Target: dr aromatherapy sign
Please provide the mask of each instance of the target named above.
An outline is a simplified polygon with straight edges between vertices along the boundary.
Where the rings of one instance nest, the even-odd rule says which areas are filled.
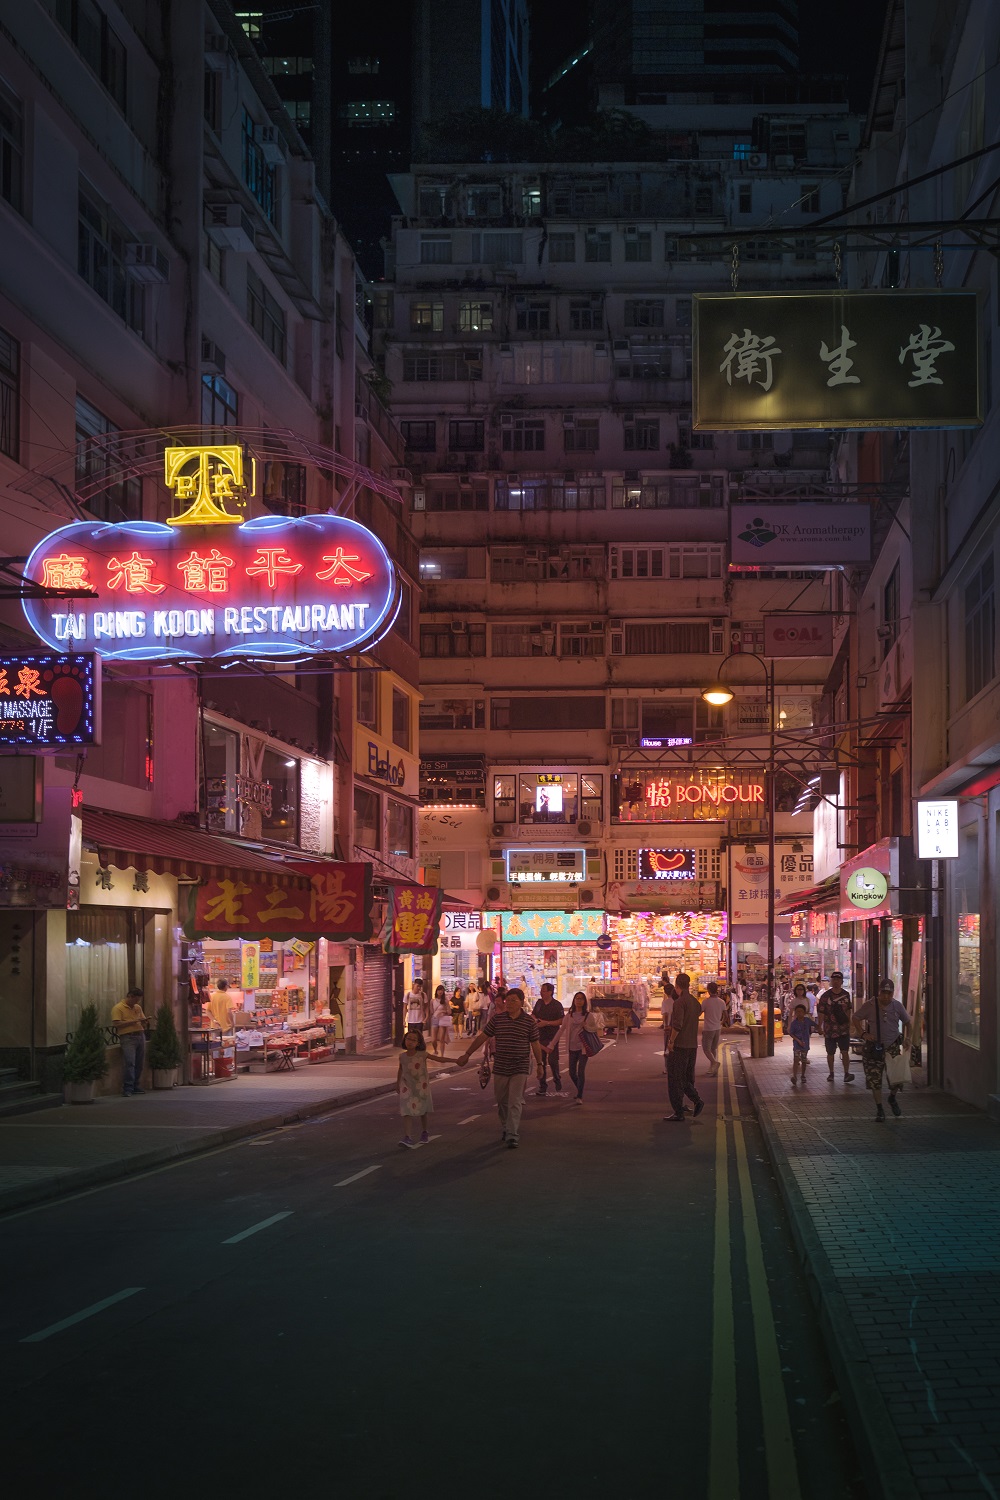
[[[766,294],[707,294],[694,296],[695,353],[694,427],[711,430],[969,427],[981,424],[980,357],[976,292],[927,290]]]
[[[81,521],[52,532],[34,549],[23,572],[26,579],[50,589],[91,588],[91,598],[25,600],[23,607],[33,631],[55,651],[95,651],[109,660],[297,659],[362,649],[388,631],[398,609],[399,594],[393,564],[379,539],[351,519],[323,514],[291,519],[269,516],[245,520],[222,509],[217,500],[231,498],[242,467],[240,449],[167,449],[166,483],[192,506],[166,524],[138,521],[110,525]]]
[[[730,558],[733,566],[763,569],[790,567],[821,570],[851,564],[867,564],[871,557],[871,509],[866,503],[808,502],[796,503],[759,501],[751,503],[734,503],[730,508]]]

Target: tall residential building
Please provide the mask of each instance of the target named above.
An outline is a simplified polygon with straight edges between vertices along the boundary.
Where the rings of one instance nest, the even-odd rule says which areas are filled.
[[[677,238],[686,230],[756,223],[770,213],[793,225],[843,204],[842,175],[858,125],[842,113],[789,116],[799,136],[794,171],[733,159],[733,139],[687,140],[685,158],[663,164],[422,166],[404,181],[392,248],[391,285],[376,291],[376,327],[411,468],[421,573],[422,857],[448,892],[505,919],[504,974],[576,985],[609,962],[593,944],[607,917],[617,933],[610,960],[625,976],[687,965],[713,975],[720,960],[719,934],[731,918],[735,943],[721,958],[749,955],[763,934],[760,788],[732,747],[766,726],[760,666],[735,664],[736,698],[727,711],[710,710],[699,695],[727,651],[761,651],[764,617],[787,608],[829,610],[835,598],[822,574],[731,573],[727,519],[732,498],[825,493],[829,448],[825,433],[696,433],[691,418],[692,295],[730,287],[730,261]],[[790,250],[759,240],[744,247],[740,285],[748,289],[831,285],[833,267],[805,239]],[[809,659],[778,664],[777,727],[808,737],[829,664]],[[794,878],[809,878],[809,820],[800,811],[802,778],[780,782],[780,852]],[[459,910],[439,964],[448,982],[477,962]],[[544,912],[563,912],[562,939],[532,954],[517,942],[556,933]],[[658,917],[641,946],[640,912]],[[738,809],[719,815],[722,784]]]
[[[528,46],[528,0],[414,0],[413,59],[413,103],[415,136],[422,122],[433,121],[463,109],[495,109],[526,117],[529,107]]]
[[[269,881],[280,898],[287,859],[366,864],[380,876],[416,875],[417,657],[413,642],[414,543],[392,477],[401,439],[368,379],[368,335],[356,313],[357,278],[351,247],[316,194],[313,164],[229,6],[220,0],[190,6],[167,36],[147,5],[53,7],[31,1],[6,17],[0,48],[0,492],[10,557],[27,557],[42,537],[67,523],[162,523],[173,511],[164,479],[164,447],[229,440],[255,475],[244,496],[250,517],[296,517],[346,506],[386,540],[405,583],[400,624],[370,656],[280,673],[112,661],[105,664],[102,742],[80,754],[40,756],[43,818],[22,837],[0,839],[1,1058],[40,1079],[58,1079],[59,1058],[86,1002],[97,1002],[102,1025],[131,983],[145,989],[148,1009],[170,1000],[185,1035],[191,991],[178,937],[191,891],[219,874],[250,887]],[[276,989],[294,985],[313,1010],[338,993],[348,1041],[380,1043],[389,1037],[392,967],[376,941],[369,986],[363,944],[322,939],[291,980],[293,955],[274,945],[264,967]],[[169,586],[142,576],[148,561],[138,532],[132,574],[109,575],[107,599],[129,628],[130,610]],[[39,649],[9,588],[0,610],[0,644],[6,653]],[[355,737],[355,667],[366,668],[382,719]],[[215,976],[240,970],[236,915],[204,961]],[[234,561],[222,551],[214,584],[225,593]],[[192,574],[183,587],[210,587]]]

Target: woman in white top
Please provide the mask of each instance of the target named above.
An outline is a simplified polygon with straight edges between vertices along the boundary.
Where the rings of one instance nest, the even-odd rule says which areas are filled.
[[[445,1056],[447,1044],[453,1033],[453,1020],[451,1006],[447,998],[444,986],[438,985],[434,994],[431,1016],[431,1037],[432,1055]]]
[[[589,1054],[584,1050],[581,1035],[584,1030],[594,1034],[598,1034],[599,1026],[596,1016],[590,1009],[586,995],[581,990],[574,994],[571,1007],[558,1031],[544,1050],[551,1052],[560,1042],[565,1034],[567,1041],[570,1080],[577,1090],[576,1104],[582,1106],[586,1071]]]

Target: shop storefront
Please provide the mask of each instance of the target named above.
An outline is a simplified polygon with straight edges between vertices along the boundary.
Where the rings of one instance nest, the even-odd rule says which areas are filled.
[[[611,975],[610,955],[598,941],[605,935],[605,913],[599,910],[565,911],[527,910],[486,914],[486,921],[494,925],[499,917],[501,941],[494,953],[495,972],[508,986],[522,988],[529,1003],[538,1000],[542,983],[552,983],[561,1002],[567,1005],[576,989],[586,990],[589,984],[609,979]]]
[[[884,839],[844,862],[840,871],[840,920],[853,928],[853,955],[852,990],[856,1000],[874,995],[883,977],[893,981],[896,996],[905,1000],[912,985],[919,990],[918,977],[912,973],[914,957],[921,965],[930,895],[925,877],[919,876],[911,839],[895,837]]]
[[[710,981],[724,978],[728,922],[726,911],[692,912],[678,911],[664,914],[644,913],[608,917],[608,930],[612,940],[612,978],[628,981],[643,981],[651,988],[657,984],[664,968],[673,976],[679,971],[689,973],[694,986],[702,986]]]
[[[481,913],[468,909],[446,909],[443,913],[436,976],[432,983],[444,985],[449,998],[456,986],[464,993],[473,979],[477,981],[484,972],[483,957],[478,945],[482,922]]]
[[[766,840],[731,844],[728,851],[728,882],[731,923],[730,977],[744,983],[763,983],[767,974],[768,904],[770,881],[769,849]],[[807,924],[796,924],[788,914],[791,900],[814,885],[813,843],[810,838],[784,838],[776,842],[774,879],[775,923],[775,972],[778,983],[795,982],[798,977],[815,977],[818,973],[819,953],[809,940],[818,936],[818,930],[809,931]]]

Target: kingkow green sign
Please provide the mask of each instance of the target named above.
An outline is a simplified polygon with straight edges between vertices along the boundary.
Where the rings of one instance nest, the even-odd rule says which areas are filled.
[[[862,910],[872,910],[882,905],[888,894],[888,881],[883,873],[871,867],[864,867],[851,873],[846,885],[846,895],[849,902],[854,906]]]
[[[734,430],[968,427],[981,425],[981,356],[978,329],[978,300],[976,292],[930,290],[760,294],[703,294],[694,296],[694,427],[703,430]]]

